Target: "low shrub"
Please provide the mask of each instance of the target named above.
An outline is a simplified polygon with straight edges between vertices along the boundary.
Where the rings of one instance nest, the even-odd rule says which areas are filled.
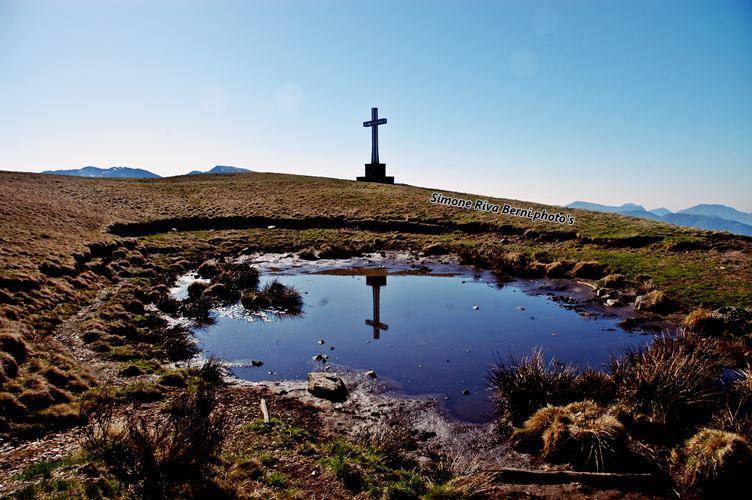
[[[697,490],[709,498],[728,498],[735,497],[748,485],[749,475],[752,470],[752,448],[747,440],[736,434],[715,429],[705,428],[689,439],[675,456],[676,463],[676,481],[685,488]]]

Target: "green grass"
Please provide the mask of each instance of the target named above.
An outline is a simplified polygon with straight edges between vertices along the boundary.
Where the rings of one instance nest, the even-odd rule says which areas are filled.
[[[24,468],[22,472],[17,475],[16,479],[23,481],[27,481],[40,478],[50,478],[53,471],[62,467],[79,465],[89,462],[85,457],[78,455],[72,455],[58,460],[50,461],[41,461],[31,464]]]
[[[402,464],[394,464],[382,453],[371,447],[355,443],[342,438],[338,438],[324,445],[322,449],[323,457],[319,459],[319,465],[326,471],[338,479],[352,492],[366,492],[367,496],[374,498],[417,498],[427,489],[427,479]]]
[[[276,444],[287,444],[304,442],[310,438],[309,432],[302,428],[291,425],[281,420],[272,417],[269,422],[265,422],[262,418],[244,425],[243,430],[248,431],[267,436]]]

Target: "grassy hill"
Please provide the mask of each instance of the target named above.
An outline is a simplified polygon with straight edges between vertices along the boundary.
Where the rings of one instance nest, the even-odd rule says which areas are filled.
[[[240,282],[237,265],[221,258],[256,251],[327,253],[331,258],[385,250],[458,254],[463,261],[517,277],[572,277],[592,282],[612,272],[610,283],[629,283],[630,300],[649,289],[672,298],[671,320],[680,321],[684,313],[698,306],[752,306],[752,239],[713,232],[692,230],[644,219],[486,197],[491,203],[546,210],[575,216],[574,225],[552,223],[430,204],[433,189],[269,173],[187,176],[167,179],[93,179],[0,171],[0,440],[12,440],[13,446],[0,449],[0,495],[17,488],[25,497],[54,496],[65,483],[69,495],[127,497],[135,484],[154,483],[147,474],[167,471],[134,465],[133,470],[121,470],[133,461],[122,456],[104,456],[100,437],[133,443],[124,435],[96,432],[96,421],[126,419],[131,433],[153,420],[173,433],[154,443],[148,433],[136,440],[157,457],[174,442],[215,443],[191,454],[193,472],[185,472],[178,483],[198,496],[210,496],[209,485],[225,491],[255,491],[260,497],[295,497],[295,491],[348,496],[351,466],[374,491],[411,491],[414,498],[433,483],[435,488],[449,488],[454,472],[431,480],[407,474],[417,464],[347,439],[319,421],[329,414],[293,398],[279,397],[260,387],[210,387],[222,378],[210,369],[196,370],[181,363],[197,353],[190,327],[169,325],[159,312],[202,313],[172,301],[167,288],[177,275],[218,257],[228,284]],[[271,404],[274,425],[254,420],[262,397]],[[215,427],[230,438],[224,447],[200,433]],[[182,409],[181,420],[170,421],[162,410],[165,401]],[[526,460],[507,449],[503,459],[515,467],[530,467]],[[744,343],[734,328],[731,352],[744,352]],[[223,408],[234,414],[232,421],[213,421]],[[323,467],[331,472],[324,481],[309,472]],[[489,478],[475,474],[476,485],[487,486]],[[404,445],[399,426],[388,432]],[[475,200],[478,196],[449,192],[443,194]],[[712,321],[705,309],[694,320]],[[285,463],[284,474],[269,463]]]
[[[19,173],[0,173],[0,192],[4,201],[0,209],[0,287],[23,289],[32,288],[58,272],[71,273],[88,257],[91,243],[116,241],[121,235],[144,236],[176,230],[247,229],[254,239],[268,238],[268,232],[253,234],[260,227],[332,230],[361,229],[389,235],[395,232],[424,235],[420,240],[440,240],[455,246],[480,244],[492,251],[532,253],[545,249],[553,259],[597,260],[628,276],[647,275],[688,306],[702,303],[715,304],[752,305],[752,240],[719,233],[704,232],[636,218],[579,210],[569,210],[524,201],[488,198],[492,202],[575,214],[576,222],[570,226],[429,204],[431,189],[400,185],[392,186],[323,178],[263,173],[140,180],[90,179]],[[478,196],[453,193],[473,200]]]

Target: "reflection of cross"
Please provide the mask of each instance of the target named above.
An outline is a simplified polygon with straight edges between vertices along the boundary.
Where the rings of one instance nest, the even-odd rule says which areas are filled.
[[[388,325],[380,322],[380,286],[386,286],[387,282],[387,276],[366,276],[366,282],[367,286],[371,286],[373,294],[373,320],[366,319],[365,324],[373,327],[373,339],[379,339],[380,335],[380,330],[388,330]]]

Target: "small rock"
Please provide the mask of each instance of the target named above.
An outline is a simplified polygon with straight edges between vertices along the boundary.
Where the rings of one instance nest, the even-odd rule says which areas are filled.
[[[463,395],[470,395],[470,393],[469,389],[464,389],[462,392]]]
[[[277,227],[274,225],[270,225],[266,228],[269,229],[274,229]]]
[[[516,306],[516,309],[520,311],[522,311],[526,310],[526,308],[522,306]]]
[[[328,359],[328,355],[320,354],[318,354],[312,357],[313,361],[326,362]]]
[[[259,360],[251,360],[251,366],[254,367],[258,367],[263,366],[264,362]]]
[[[319,341],[318,339],[318,344],[321,345],[322,345],[326,342],[325,341],[324,339],[320,339]]]
[[[334,346],[330,346],[329,349],[331,350],[335,350],[335,347]]]
[[[474,310],[479,310],[479,306],[477,305],[473,305],[472,308]]]
[[[307,389],[309,393],[316,397],[336,402],[340,402],[347,399],[348,391],[342,379],[335,374],[324,372],[312,372],[308,374],[308,382]]]
[[[370,370],[366,372],[365,373],[365,374],[367,377],[375,379],[377,376],[376,372],[374,370]]]

